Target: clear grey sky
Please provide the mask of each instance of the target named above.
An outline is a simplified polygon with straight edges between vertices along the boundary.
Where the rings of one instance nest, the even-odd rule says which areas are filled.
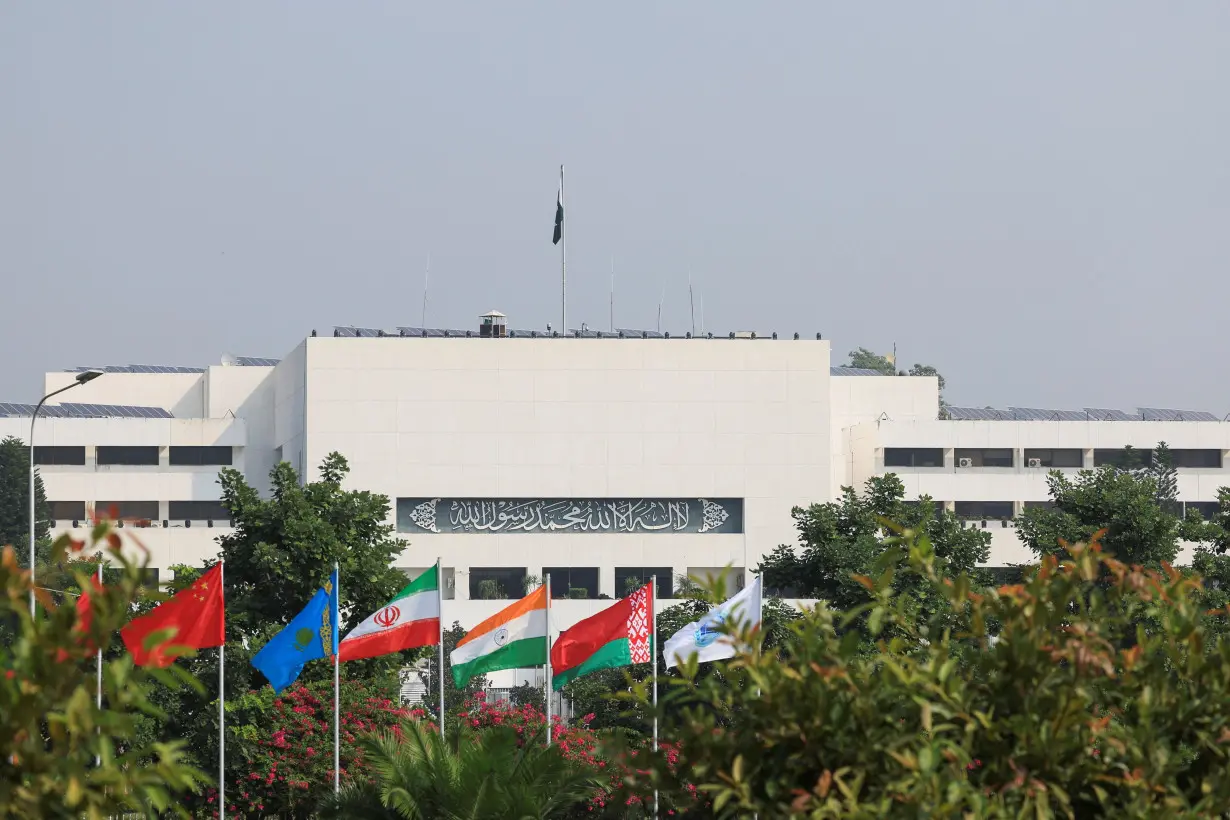
[[[467,327],[491,307],[506,311],[513,327],[540,328],[559,319],[559,255],[550,240],[559,163],[567,164],[570,325],[607,326],[611,255],[616,259],[616,325],[652,328],[663,289],[665,328],[688,330],[688,276],[703,299],[706,329],[823,333],[839,358],[859,344],[940,367],[954,403],[1063,407],[1152,405],[1230,412],[1226,375],[1230,338],[1230,4],[1223,0],[1058,2],[537,2],[11,2],[0,4],[0,269],[4,285],[0,401],[36,401],[43,371],[81,364],[213,364],[222,353],[280,357],[315,327],[419,325],[425,257],[432,256],[430,326]]]

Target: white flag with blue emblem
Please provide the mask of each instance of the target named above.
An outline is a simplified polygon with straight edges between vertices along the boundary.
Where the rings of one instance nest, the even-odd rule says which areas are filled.
[[[695,654],[699,663],[732,658],[736,653],[736,646],[732,636],[719,632],[720,625],[727,622],[740,624],[744,628],[759,628],[762,620],[762,585],[760,576],[756,576],[748,586],[730,599],[711,610],[701,620],[689,624],[672,636],[665,644],[664,655],[667,668],[678,665]]]

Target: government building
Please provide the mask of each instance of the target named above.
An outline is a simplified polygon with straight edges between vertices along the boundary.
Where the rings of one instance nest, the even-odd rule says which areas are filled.
[[[680,577],[706,578],[730,568],[734,588],[776,545],[796,542],[792,507],[834,499],[844,486],[890,471],[902,477],[910,498],[926,494],[993,536],[990,566],[1030,562],[1012,523],[1022,508],[1047,503],[1046,475],[1051,468],[1073,472],[1112,461],[1127,444],[1145,451],[1166,440],[1176,456],[1180,500],[1208,515],[1222,485],[1229,485],[1230,426],[1213,413],[1143,408],[1058,410],[952,408],[940,420],[937,380],[832,366],[830,344],[816,335],[742,333],[696,338],[635,331],[554,334],[509,329],[502,314],[492,311],[467,330],[338,328],[306,338],[280,360],[230,357],[208,368],[144,365],[81,367],[49,373],[33,397],[75,384],[45,405],[35,428],[35,453],[58,531],[83,533],[90,511],[115,508],[148,548],[165,581],[173,564],[198,564],[217,555],[216,537],[230,527],[216,478],[221,466],[233,466],[264,492],[273,464],[284,460],[311,478],[326,455],[339,450],[350,463],[349,486],[389,496],[391,521],[407,545],[397,564],[413,575],[442,558],[446,619],[471,626],[522,593],[527,577],[550,575],[561,627],[597,609],[653,575],[667,597]],[[28,396],[22,404],[0,403],[0,436],[29,437],[32,408]]]

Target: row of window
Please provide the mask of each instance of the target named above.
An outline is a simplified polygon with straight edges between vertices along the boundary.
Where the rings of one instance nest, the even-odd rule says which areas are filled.
[[[233,448],[222,446],[170,446],[168,463],[173,466],[230,466],[233,462]],[[107,466],[159,466],[160,446],[97,446],[96,451],[96,464]],[[86,462],[86,448],[82,446],[34,446],[34,458],[36,465],[53,466],[83,466]]]
[[[507,599],[520,598],[528,592],[529,578],[527,568],[501,567],[470,567],[469,572],[469,598],[474,599]],[[550,593],[553,599],[595,599],[599,597],[599,567],[542,567],[542,577],[550,575]],[[621,597],[657,578],[657,595],[661,598],[674,598],[672,567],[615,567],[615,589],[617,596]]]
[[[1032,468],[1082,468],[1084,464],[1084,450],[1077,448],[1046,449],[1042,448],[1026,448],[1020,452],[1020,465]],[[955,448],[953,455],[955,467],[1014,468],[1017,464],[1017,450],[1010,448]],[[884,464],[885,468],[904,467],[945,468],[945,450],[941,448],[889,448],[884,449]],[[1152,450],[1121,449],[1094,449],[1093,454],[1093,467],[1114,466],[1127,469],[1152,466],[1153,457]],[[1222,451],[1218,449],[1175,449],[1170,451],[1174,467],[1184,469],[1220,469],[1223,465]]]
[[[158,501],[111,501],[99,500],[92,505],[96,515],[123,520],[156,520],[161,518]],[[222,501],[168,501],[168,518],[172,520],[230,520],[230,514]],[[82,521],[87,519],[87,505],[85,501],[50,501],[49,505],[51,510],[51,519],[59,521]]]
[[[1014,501],[955,501],[953,505],[953,511],[959,518],[972,519],[1010,519],[1015,516]],[[1207,501],[1180,502],[1181,512],[1185,515],[1198,512],[1203,519],[1209,519],[1220,510],[1219,502]],[[1041,508],[1046,509],[1054,508],[1054,501],[1026,501],[1022,504],[1025,509]]]

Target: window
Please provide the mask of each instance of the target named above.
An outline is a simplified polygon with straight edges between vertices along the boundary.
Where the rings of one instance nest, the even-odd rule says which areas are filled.
[[[49,504],[52,519],[58,521],[79,521],[86,519],[85,508],[86,506],[84,501],[51,501]]]
[[[526,594],[524,589],[527,573],[525,567],[511,568],[492,568],[472,567],[469,573],[469,584],[470,598],[480,600],[503,599],[519,599]]]
[[[1081,468],[1083,464],[1083,451],[1079,449],[1024,449],[1024,466],[1029,467],[1054,468]]]
[[[959,518],[972,519],[1005,519],[1014,517],[1014,505],[1012,501],[956,501],[954,505],[954,512]]]
[[[230,512],[221,501],[169,501],[168,519],[200,521],[219,520],[230,521]]]
[[[159,462],[159,448],[155,446],[98,446],[97,451],[97,465],[156,466]]]
[[[954,456],[957,467],[983,467],[1010,468],[1014,466],[1014,450],[1001,448],[991,449],[970,449],[955,449]]]
[[[113,517],[118,520],[154,520],[159,518],[159,501],[97,501],[95,505],[95,513],[101,517],[109,518]]]
[[[1094,449],[1094,467],[1111,466],[1126,470],[1148,467],[1152,465],[1152,451],[1128,447],[1119,449]]]
[[[1222,451],[1218,449],[1177,449],[1170,451],[1172,458],[1173,466],[1177,468],[1209,468],[1220,469],[1222,465]]]
[[[1207,521],[1211,519],[1220,512],[1220,504],[1217,502],[1183,502],[1184,516],[1199,514],[1201,518]]]
[[[1052,510],[1056,508],[1055,502],[1052,500],[1047,500],[1043,501],[1024,501],[1024,509],[1041,509]]]
[[[34,459],[36,465],[72,465],[79,466],[85,464],[85,446],[38,446],[34,447]]]
[[[169,451],[169,464],[177,466],[228,466],[232,464],[233,448],[221,446],[170,446]]]
[[[991,577],[992,585],[997,586],[1022,583],[1025,579],[1025,566],[1009,566],[1007,567],[987,567],[983,570]]]
[[[944,467],[944,452],[942,448],[884,448],[884,467]]]
[[[543,577],[550,575],[550,589],[552,598],[596,599],[599,593],[599,569],[595,567],[543,567]]]
[[[140,570],[140,579],[139,583],[143,586],[150,589],[157,589],[159,585],[159,568],[145,568]],[[124,570],[110,567],[104,567],[103,576],[104,585],[117,584],[123,582]]]
[[[651,578],[657,575],[657,597],[669,599],[674,597],[673,580],[673,571],[671,567],[644,568],[635,568],[615,567],[615,588],[614,593],[616,598],[624,598],[633,590],[650,582]]]

